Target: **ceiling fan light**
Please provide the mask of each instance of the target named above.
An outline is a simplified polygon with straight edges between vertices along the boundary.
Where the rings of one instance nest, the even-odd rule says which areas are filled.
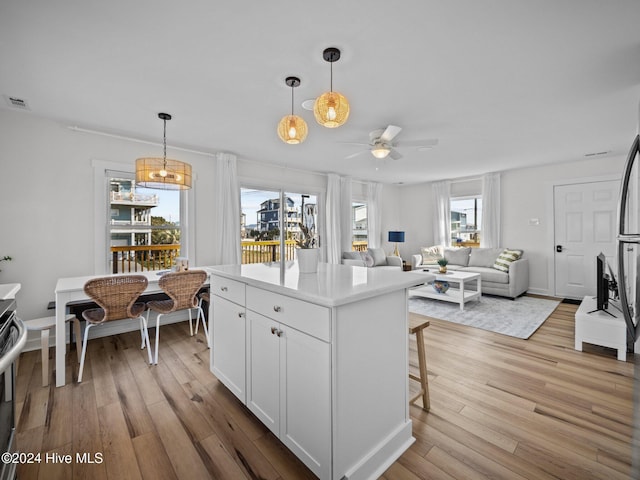
[[[371,149],[371,154],[372,152],[373,156],[379,159],[383,159],[387,157],[388,156],[390,152],[390,148],[389,148],[385,146],[376,146]]]
[[[297,144],[301,143],[306,139],[308,131],[307,125],[304,119],[296,115],[285,115],[278,124],[277,132],[280,139],[287,144]]]
[[[347,120],[349,116],[350,110],[349,102],[343,95],[338,92],[331,91],[324,93],[317,98],[314,104],[314,115],[317,122],[321,125],[328,128],[335,128],[344,124]]]

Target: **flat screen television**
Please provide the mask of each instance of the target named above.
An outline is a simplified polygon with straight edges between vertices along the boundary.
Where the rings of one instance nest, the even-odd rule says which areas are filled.
[[[606,272],[607,263],[606,262],[606,256],[601,252],[596,258],[596,311],[605,311],[606,313],[609,305],[609,276]]]

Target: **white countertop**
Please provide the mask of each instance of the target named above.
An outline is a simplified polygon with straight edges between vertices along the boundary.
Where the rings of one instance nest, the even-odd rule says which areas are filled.
[[[371,268],[319,263],[317,273],[300,273],[296,262],[286,262],[283,270],[278,263],[270,263],[239,265],[226,265],[203,267],[212,274],[238,281],[266,290],[297,298],[328,307],[346,304],[389,292],[423,284],[433,280],[428,274],[419,274],[383,268]]]
[[[21,288],[21,283],[12,283],[10,284],[0,284],[0,299],[4,300],[7,299],[13,299],[18,292]]]

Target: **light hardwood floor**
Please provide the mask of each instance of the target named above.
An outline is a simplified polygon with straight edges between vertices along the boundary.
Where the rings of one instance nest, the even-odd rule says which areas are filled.
[[[543,326],[527,341],[433,319],[425,334],[431,404],[429,414],[417,406],[410,407],[416,443],[384,473],[383,479],[517,479],[629,480],[631,459],[633,363],[617,361],[613,350],[591,347],[580,353],[573,350],[574,305],[561,304]],[[136,332],[90,341],[83,384],[72,383],[62,388],[41,387],[40,352],[25,352],[21,357],[17,381],[19,451],[43,454],[41,463],[19,466],[19,480],[88,478],[97,479],[303,479],[315,477],[209,372],[209,354],[202,334],[190,338],[186,322],[162,327],[159,365],[148,366]],[[67,355],[67,378],[77,379],[76,355]],[[102,463],[81,463],[75,454],[91,455],[102,454]],[[417,371],[415,340],[411,339],[411,369]],[[53,454],[73,456],[70,464],[53,461]]]

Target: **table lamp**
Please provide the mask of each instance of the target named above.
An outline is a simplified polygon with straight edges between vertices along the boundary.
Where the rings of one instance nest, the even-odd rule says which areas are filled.
[[[393,255],[400,257],[398,256],[400,256],[398,248],[398,243],[404,243],[405,239],[405,232],[403,231],[389,231],[388,234],[388,241],[391,242],[395,242],[395,249],[393,253]]]

